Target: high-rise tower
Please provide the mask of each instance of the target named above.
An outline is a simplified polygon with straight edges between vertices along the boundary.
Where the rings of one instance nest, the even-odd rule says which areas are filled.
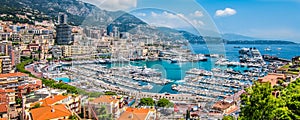
[[[67,23],[67,15],[63,13],[59,13],[58,18],[58,24],[56,26],[56,44],[61,45],[68,45],[72,44],[72,34],[71,29],[72,31],[71,25],[70,27]]]

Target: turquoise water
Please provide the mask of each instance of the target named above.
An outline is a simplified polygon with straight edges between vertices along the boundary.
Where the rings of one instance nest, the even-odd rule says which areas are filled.
[[[120,63],[108,64],[107,66],[108,68],[115,67],[119,67],[131,65],[136,66],[151,68],[155,69],[163,74],[162,75],[161,77],[166,78],[172,80],[182,80],[185,76],[185,72],[193,68],[205,69],[206,70],[211,70],[211,69],[213,65],[212,63],[216,60],[214,59],[208,59],[208,61],[204,62],[192,62],[174,63],[170,63],[170,62],[166,60],[148,61],[133,61],[129,63]]]
[[[238,51],[240,48],[247,47],[254,47],[258,49],[260,51],[262,55],[266,54],[276,56],[287,59],[290,59],[295,56],[300,56],[300,44],[287,45],[275,44],[247,44],[249,45],[243,44],[228,44],[230,45],[226,45],[223,47],[216,46],[216,47],[213,46],[210,48],[215,49],[220,49],[217,51],[223,51],[225,50],[221,48],[225,48],[226,57],[230,60],[233,60],[237,61],[238,59],[239,54]],[[191,44],[191,46],[192,50],[196,53],[201,53],[206,54],[210,53],[206,45],[200,44]],[[272,50],[270,51],[265,51],[266,48],[270,48]],[[236,47],[241,47],[239,48],[234,48]],[[213,49],[212,51],[214,51]],[[279,49],[280,48],[282,49]]]
[[[137,66],[145,66],[148,68],[152,68],[157,70],[162,73],[162,77],[165,78],[172,80],[173,80],[173,82],[163,86],[150,83],[153,87],[153,89],[149,90],[141,90],[144,92],[164,93],[170,93],[175,94],[178,92],[171,89],[173,84],[181,84],[179,80],[182,80],[185,76],[186,71],[187,71],[193,68],[205,69],[206,70],[211,70],[211,69],[213,65],[212,63],[216,60],[214,59],[210,59],[209,57],[208,61],[204,62],[191,62],[177,63],[173,64],[168,61],[165,60],[161,61],[138,61],[130,62],[130,65]],[[129,65],[129,63],[125,64],[119,63],[115,64],[109,64],[108,67],[116,67],[125,66]],[[246,70],[246,68],[236,67],[230,67],[236,70],[241,71]],[[141,85],[146,85],[145,82],[142,82]],[[222,68],[225,69],[226,67]]]
[[[172,84],[177,84],[178,80],[182,80],[185,76],[185,72],[193,68],[197,68],[201,69],[210,70],[215,67],[213,63],[217,60],[213,58],[209,58],[208,61],[202,62],[193,62],[175,63],[171,63],[168,61],[163,60],[161,61],[136,61],[128,63],[124,63],[108,64],[107,66],[108,68],[113,67],[117,67],[130,65],[137,66],[145,66],[149,68],[157,69],[158,71],[162,73],[162,77],[165,78],[175,81],[173,82],[163,86],[160,85],[150,84],[154,86],[152,90],[142,90],[144,91],[151,92],[166,93],[164,92],[171,93],[176,93],[178,92],[172,90],[171,88]],[[238,56],[239,56],[238,50],[241,48],[246,47],[254,47],[260,50],[261,54],[264,55],[265,54],[272,55],[287,59],[290,59],[295,56],[299,56],[300,54],[300,45],[255,45],[251,44],[251,45],[240,44],[220,46],[210,46],[211,50],[208,49],[206,45],[202,44],[192,44],[191,47],[193,52],[199,54],[205,54],[224,53],[227,59],[231,60],[232,61],[237,61],[239,60]],[[234,70],[241,71],[242,71],[248,68],[236,67],[232,67]],[[269,48],[272,50],[270,51],[265,51],[265,48]],[[225,69],[226,67],[222,68]],[[239,48],[236,47],[241,47]]]
[[[58,81],[62,80],[60,81],[67,83],[72,81],[68,78],[64,77],[61,78],[55,78],[54,80]]]

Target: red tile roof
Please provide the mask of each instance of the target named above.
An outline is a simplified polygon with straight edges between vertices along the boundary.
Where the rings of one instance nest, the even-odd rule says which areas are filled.
[[[34,84],[28,84],[24,85],[18,86],[18,89],[21,90],[25,89],[26,88],[36,88],[40,87],[40,85]]]
[[[279,79],[286,79],[286,76],[284,74],[270,73],[266,76],[258,79],[259,82],[263,83],[267,83],[267,82],[271,83],[271,86],[274,86],[276,83],[277,85],[277,83]]]
[[[213,108],[218,110],[222,110],[222,111],[229,108],[230,106],[234,105],[234,103],[230,103],[222,101],[220,101],[216,102],[213,106]]]
[[[11,89],[6,89],[5,92],[8,93],[12,93],[16,91],[12,89]]]
[[[127,108],[125,112],[122,113],[118,120],[145,120],[148,115],[148,114],[150,111],[150,109],[136,108]]]
[[[41,106],[49,106],[53,105],[58,102],[67,98],[69,96],[59,95],[55,95],[50,97],[49,97],[39,101],[35,103],[31,104],[33,106],[38,103],[42,103]]]
[[[31,113],[33,120],[45,120],[59,118],[64,117],[68,117],[72,115],[71,111],[68,109],[67,109],[65,105],[61,104],[59,105],[49,106],[33,109],[32,108]]]
[[[0,113],[4,113],[7,112],[8,108],[7,110],[7,104],[5,103],[1,103],[0,106]]]
[[[15,73],[12,73],[0,74],[0,78],[13,77],[19,77],[23,76],[27,76],[29,75],[19,72]]]
[[[6,94],[0,94],[0,102],[8,102],[8,98]]]
[[[115,98],[117,97],[112,96],[104,95],[102,96],[101,96],[93,100],[94,103],[108,103],[108,104],[112,102],[115,103],[117,103],[119,101]]]
[[[1,90],[0,88],[0,95],[2,92],[2,94],[7,92],[4,91],[6,90],[2,88]]]
[[[0,94],[3,94],[15,92],[15,90],[11,89],[5,89],[1,88],[3,89],[0,88]]]

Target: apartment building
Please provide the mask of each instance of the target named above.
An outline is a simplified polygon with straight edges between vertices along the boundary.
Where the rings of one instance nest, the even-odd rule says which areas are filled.
[[[12,73],[0,74],[0,88],[11,89],[17,90],[18,86],[25,84],[27,81],[28,83],[29,78],[28,75],[23,73],[18,72],[16,73]]]
[[[78,113],[82,112],[81,111],[81,96],[65,95],[51,95],[51,96],[36,102],[32,103],[30,103],[30,104],[26,106],[28,107],[32,107],[37,104],[41,104],[39,105],[44,107],[48,106],[51,106],[59,104],[62,104],[67,105],[65,106],[73,112]]]
[[[156,111],[154,109],[140,108],[127,108],[125,112],[122,113],[118,120],[155,120],[156,118]]]
[[[6,73],[10,73],[12,69],[12,63],[10,57],[11,56],[0,56],[0,73],[3,73],[1,74]]]
[[[119,101],[120,103],[119,99],[116,98],[116,96],[112,96],[104,95],[105,96],[101,96],[93,100],[90,104],[93,106],[94,106],[94,110],[96,111],[102,107],[104,106],[106,109],[108,114],[113,114],[111,115],[115,118],[118,118],[120,116]],[[97,115],[100,113],[96,113]]]

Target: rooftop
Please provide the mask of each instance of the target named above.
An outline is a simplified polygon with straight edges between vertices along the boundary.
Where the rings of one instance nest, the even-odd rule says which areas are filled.
[[[72,115],[72,114],[69,109],[67,109],[65,105],[61,104],[59,105],[49,106],[33,109],[32,108],[31,113],[33,120],[45,120],[58,118],[63,117],[67,117]]]
[[[8,108],[7,110],[7,104],[3,103],[1,103],[0,106],[0,113],[4,113],[7,112]]]
[[[1,103],[6,102],[8,102],[8,98],[6,97],[9,97],[5,94],[0,94],[0,101]]]
[[[127,108],[125,112],[123,112],[119,118],[119,120],[145,120],[147,118],[148,114],[150,111],[150,109],[138,108]]]
[[[11,89],[6,89],[5,92],[8,93],[12,93],[16,91],[12,89]]]
[[[0,78],[13,77],[18,77],[27,76],[29,75],[19,72],[15,73],[12,73],[0,74]]]
[[[26,84],[24,85],[18,86],[19,91],[20,90],[30,88],[39,88],[41,86],[37,84]]]
[[[260,83],[265,83],[270,82],[272,87],[273,86],[276,84],[277,84],[278,80],[281,79],[285,79],[286,78],[284,74],[270,73],[266,76],[258,79],[258,81],[262,82]]]
[[[93,100],[93,103],[112,103],[110,102],[117,103],[118,101],[118,99],[116,97],[112,96],[104,95],[105,96],[101,96]]]
[[[222,101],[220,101],[216,102],[213,106],[213,108],[219,110],[223,111],[223,110],[227,109],[235,103],[230,103]]]
[[[39,101],[31,104],[31,106],[33,106],[38,103],[41,103],[41,106],[50,106],[58,102],[67,98],[69,96],[59,95],[53,95],[55,96],[51,96],[42,100]]]

